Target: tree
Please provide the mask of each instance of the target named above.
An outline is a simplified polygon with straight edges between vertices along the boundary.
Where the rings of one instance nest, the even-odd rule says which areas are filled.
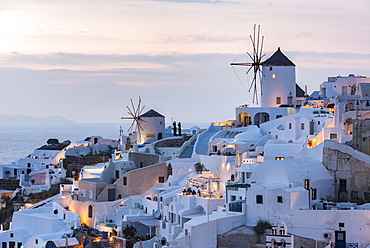
[[[199,174],[205,169],[203,164],[199,162],[198,162],[194,164],[194,167],[195,169],[198,173]]]
[[[264,235],[267,229],[271,229],[272,227],[272,225],[267,220],[263,220],[260,218],[259,218],[256,223],[256,226],[253,227],[253,229],[255,232],[259,237],[259,243],[261,243],[261,239],[260,241],[261,235]]]

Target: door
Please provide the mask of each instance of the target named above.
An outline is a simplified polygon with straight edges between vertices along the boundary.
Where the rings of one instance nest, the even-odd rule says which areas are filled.
[[[344,231],[335,231],[335,248],[346,248],[346,232]]]
[[[115,199],[115,189],[108,189],[108,201],[114,201]]]

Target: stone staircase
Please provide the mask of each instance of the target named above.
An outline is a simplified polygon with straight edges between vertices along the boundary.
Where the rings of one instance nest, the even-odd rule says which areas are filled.
[[[191,158],[192,156],[194,145],[188,145],[183,151],[179,157],[180,158]]]
[[[105,240],[101,241],[101,244],[102,248],[112,248],[113,247],[113,243],[108,240]]]

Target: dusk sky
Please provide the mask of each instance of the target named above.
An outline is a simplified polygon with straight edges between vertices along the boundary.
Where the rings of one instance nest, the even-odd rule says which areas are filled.
[[[251,94],[245,91],[229,64],[239,55],[251,49],[249,38],[255,24],[259,24],[265,37],[265,53],[267,58],[279,47],[296,65],[297,83],[303,88],[307,85],[309,94],[330,76],[354,74],[370,76],[370,0],[308,0],[282,0],[276,1],[250,0],[153,0],[149,1],[133,0],[35,0],[19,1],[0,0],[0,81],[1,87],[0,114],[12,115],[17,114],[39,117],[58,115],[77,122],[104,123],[120,123],[120,116],[127,116],[126,106],[131,98],[136,102],[140,95],[147,111],[152,108],[166,116],[166,121],[199,122],[223,121],[234,119],[235,107],[242,104],[252,104]]]

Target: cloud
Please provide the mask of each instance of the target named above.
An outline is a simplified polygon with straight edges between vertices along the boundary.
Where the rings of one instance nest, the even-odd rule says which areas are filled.
[[[204,3],[211,4],[228,3],[237,3],[233,1],[211,0],[148,0],[150,1],[163,2],[180,3]]]

